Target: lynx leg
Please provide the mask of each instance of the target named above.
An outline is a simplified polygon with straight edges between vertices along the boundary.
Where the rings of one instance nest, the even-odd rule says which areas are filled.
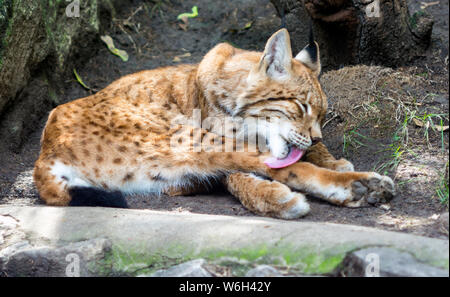
[[[299,162],[281,170],[271,170],[269,174],[271,178],[281,182],[296,190],[309,193],[332,203],[349,207],[359,207],[369,204],[384,203],[390,201],[395,194],[395,189],[393,181],[388,176],[382,176],[374,172],[339,172],[319,167],[307,162]]]
[[[47,205],[56,206],[67,206],[71,199],[66,185],[65,184],[65,180],[59,178],[54,174],[52,174],[51,168],[58,164],[56,160],[48,159],[44,159],[40,158],[36,163],[33,175],[36,186],[38,188],[41,199],[45,201]]]
[[[256,214],[276,217],[286,219],[293,219],[301,217],[305,215],[309,212],[310,208],[303,194],[299,193],[293,192],[286,186],[276,181],[269,181],[250,173],[235,173],[227,176],[225,183],[228,189],[234,196],[238,198],[245,207]]]
[[[255,173],[259,175],[264,176],[284,184],[297,191],[311,194],[337,205],[341,205],[351,207],[358,207],[369,204],[383,203],[392,199],[395,193],[394,183],[389,177],[380,175],[374,172],[340,172],[320,167],[308,162],[298,162],[285,168],[279,169],[272,169],[263,163],[270,155],[266,153],[230,152],[231,153],[221,152],[214,153],[204,153],[206,162],[197,169],[205,171],[209,169],[226,170],[232,172],[237,172]]]
[[[350,171],[354,171],[354,167],[352,163],[347,160],[342,158],[337,160],[331,155],[325,145],[321,142],[314,145],[309,148],[306,153],[305,160],[307,162],[309,162],[317,166],[329,169],[343,172]]]
[[[374,172],[342,172],[320,167],[308,162],[298,162],[283,169],[272,169],[263,163],[271,153],[255,151],[245,143],[242,152],[235,151],[227,152],[218,144],[212,143],[208,140],[214,137],[214,133],[205,133],[202,143],[207,143],[201,153],[189,152],[183,159],[183,165],[189,164],[188,160],[195,160],[190,169],[195,165],[197,173],[214,175],[218,172],[226,172],[230,174],[238,172],[252,173],[268,177],[297,191],[314,195],[331,203],[351,207],[357,207],[369,204],[383,203],[392,199],[395,191],[393,182],[389,177],[380,175]],[[268,196],[264,196],[261,189],[268,189],[266,185],[271,182],[263,180],[255,183],[255,178],[252,178],[253,183],[247,183],[247,188],[240,183],[231,183],[236,186],[230,190],[237,192],[236,196],[242,200],[244,205],[258,212],[268,212],[265,207],[256,208],[254,203],[243,201],[252,198],[245,198],[242,193],[250,196],[249,191],[256,193],[255,197],[263,197],[261,201],[267,202]],[[321,150],[315,150],[327,153],[329,160],[334,160],[323,145]],[[238,144],[232,143],[234,148]],[[242,174],[238,180],[243,179]],[[208,146],[217,150],[213,151]],[[321,165],[327,165],[323,161]],[[256,185],[261,185],[259,189]]]
[[[203,184],[195,183],[192,184],[184,187],[173,187],[169,188],[164,191],[164,194],[171,197],[180,196],[189,196],[199,194],[209,193],[211,190],[209,187]]]
[[[164,194],[171,197],[180,196],[188,196],[193,195],[197,193],[195,190],[190,187],[187,187],[183,188],[171,188],[167,189],[162,193]]]

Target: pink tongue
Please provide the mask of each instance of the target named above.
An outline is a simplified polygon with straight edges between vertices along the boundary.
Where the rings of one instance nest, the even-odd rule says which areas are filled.
[[[283,168],[291,165],[299,161],[303,155],[305,150],[301,150],[295,147],[292,147],[287,157],[283,159],[278,159],[274,157],[270,157],[265,160],[264,162],[268,167],[276,169]]]

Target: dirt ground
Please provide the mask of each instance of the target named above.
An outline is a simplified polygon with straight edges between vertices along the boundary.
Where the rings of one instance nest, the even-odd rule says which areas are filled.
[[[398,189],[398,196],[388,205],[356,209],[337,207],[310,197],[311,213],[300,220],[363,225],[433,237],[448,238],[448,231],[439,224],[439,216],[448,211],[448,131],[440,132],[436,126],[448,126],[448,0],[442,1],[425,9],[435,17],[432,44],[426,55],[416,60],[413,64],[393,70],[380,67],[358,66],[325,73],[321,79],[330,101],[330,111],[327,124],[324,129],[325,142],[336,157],[345,157],[353,162],[357,170],[376,170],[395,179]],[[175,1],[140,1],[136,0],[131,7],[124,7],[107,33],[116,41],[116,46],[127,51],[130,57],[129,62],[122,62],[118,57],[111,54],[101,42],[93,49],[96,53],[88,63],[77,65],[76,69],[83,81],[92,91],[87,91],[73,78],[67,79],[65,101],[77,99],[99,90],[121,76],[141,70],[181,63],[196,63],[215,44],[226,41],[240,48],[262,50],[268,37],[280,27],[280,20],[269,0],[244,0],[222,1],[193,0]],[[0,204],[27,205],[41,204],[32,181],[32,169],[39,152],[39,137],[46,119],[42,119],[42,123],[30,137],[18,154],[7,152],[0,154]],[[128,196],[130,207],[180,212],[185,211],[209,214],[252,216],[237,200],[224,191],[217,190],[216,194],[181,197]],[[187,28],[182,28],[176,18],[181,12],[190,12],[193,4],[199,7],[199,17],[190,20]],[[409,1],[412,12],[418,9],[421,1]]]

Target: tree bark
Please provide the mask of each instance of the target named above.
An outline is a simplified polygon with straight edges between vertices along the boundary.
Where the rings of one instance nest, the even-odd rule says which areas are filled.
[[[17,150],[29,133],[35,130],[41,118],[55,106],[62,103],[64,82],[67,77],[72,75],[73,64],[92,55],[92,49],[91,45],[99,42],[98,35],[104,26],[108,26],[113,14],[116,3],[128,1],[110,0],[100,0],[80,1],[80,16],[71,16],[68,12],[67,7],[76,1],[9,0],[0,0],[0,138],[3,142],[0,146],[0,150],[4,147],[13,150]],[[73,57],[78,57],[76,62]]]
[[[430,42],[433,23],[433,19],[422,10],[411,16],[409,12],[406,0],[270,0],[275,6],[280,16],[285,16],[286,24],[291,36],[294,51],[298,53],[308,40],[310,19],[312,20],[315,37],[320,46],[323,69],[335,69],[347,64],[373,64],[393,67],[405,64],[417,57],[423,55]]]

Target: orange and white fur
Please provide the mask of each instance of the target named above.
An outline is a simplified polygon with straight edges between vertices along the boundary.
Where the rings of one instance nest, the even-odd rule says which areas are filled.
[[[82,204],[74,201],[91,189],[96,191],[90,200],[102,194],[105,202],[97,205],[121,207],[113,202],[118,193],[191,193],[200,184],[212,179],[221,179],[231,193],[247,208],[257,214],[292,219],[306,215],[310,209],[304,194],[310,194],[337,205],[352,207],[385,202],[394,196],[394,184],[390,178],[373,172],[354,172],[352,164],[344,159],[336,160],[321,142],[321,126],[327,111],[327,99],[319,83],[320,63],[317,43],[313,42],[296,56],[292,56],[289,34],[282,28],[269,39],[263,53],[237,49],[226,43],[219,44],[210,51],[199,64],[160,68],[124,76],[96,94],[57,107],[50,114],[42,136],[40,156],[35,165],[34,180],[41,198],[49,205],[61,206],[74,205],[96,205],[84,199]],[[217,138],[225,139],[210,129],[173,124],[174,119],[193,116],[194,110],[200,110],[202,118],[242,118],[255,117],[268,119],[258,122],[273,132],[258,137],[265,137],[269,151],[251,151],[246,141],[242,150],[217,150]],[[277,169],[270,168],[263,162],[269,157],[285,158],[293,144],[306,152],[301,161],[285,168]],[[182,141],[183,148],[171,148],[173,136],[190,138],[195,135],[208,145],[199,149],[192,149],[195,141]]]

